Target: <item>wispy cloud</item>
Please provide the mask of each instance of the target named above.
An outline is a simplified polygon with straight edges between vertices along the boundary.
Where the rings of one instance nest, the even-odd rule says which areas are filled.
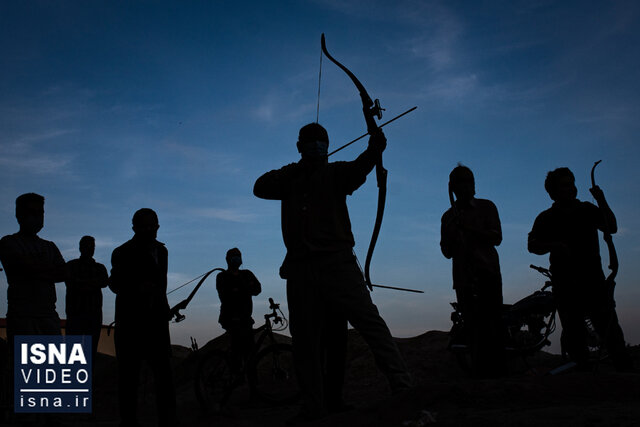
[[[434,71],[442,71],[457,63],[457,59],[460,54],[457,44],[463,30],[462,24],[453,13],[435,1],[427,4],[411,4],[411,8],[402,9],[402,16],[406,21],[415,25],[418,30],[413,37],[407,40],[399,46],[415,57],[426,59],[429,67]]]
[[[388,49],[394,51],[401,50],[417,58],[426,59],[433,70],[442,70],[454,63],[458,54],[456,47],[457,42],[463,30],[463,25],[456,15],[443,3],[439,1],[405,0],[390,2],[367,0],[340,1],[332,0],[317,0],[319,4],[326,8],[331,9],[343,14],[369,20],[386,22],[390,24],[401,25],[405,28],[411,29],[412,36],[401,42],[387,45]]]
[[[302,99],[295,83],[291,82],[285,82],[281,86],[272,88],[263,97],[256,106],[250,109],[252,116],[258,120],[266,123],[271,124],[287,121],[296,121],[301,119],[302,117],[315,118],[315,113],[316,104],[308,99]]]
[[[242,223],[249,223],[254,222],[258,215],[254,213],[240,209],[228,208],[217,208],[213,207],[211,208],[205,208],[195,209],[191,211],[192,215],[202,218],[211,219],[216,219],[226,221]]]
[[[379,1],[373,0],[316,0],[314,1],[322,7],[342,13],[349,16],[353,16],[361,19],[380,20],[390,16],[382,11],[393,11],[392,5],[396,4],[400,2],[388,2],[389,5],[385,8],[385,4]]]
[[[275,103],[272,101],[266,101],[260,105],[255,108],[253,112],[256,118],[262,121],[268,122],[272,121],[275,115]]]
[[[324,6],[349,15],[356,15],[362,10],[376,10],[377,14],[366,18],[384,21],[392,25],[401,25],[406,31],[404,37],[390,37],[384,42],[386,50],[399,58],[412,58],[422,64],[423,73],[429,74],[427,79],[424,75],[416,76],[419,80],[429,82],[420,90],[416,91],[415,85],[410,89],[412,98],[417,94],[420,98],[436,99],[446,102],[459,102],[473,98],[476,100],[481,84],[478,72],[466,64],[466,57],[462,41],[465,29],[463,20],[458,17],[455,12],[444,3],[439,1],[428,1],[406,0],[393,2],[393,8],[377,1],[373,8],[369,2],[361,1],[336,2],[327,0],[319,2]]]
[[[188,165],[188,170],[195,170],[200,173],[205,170],[210,173],[235,175],[243,172],[242,162],[234,155],[209,148],[180,142],[173,140],[167,140],[163,146],[173,160],[182,159],[185,165]],[[219,146],[212,142],[211,146]]]
[[[624,122],[625,123],[637,123],[637,118],[640,112],[637,107],[629,105],[609,105],[608,108],[603,108],[599,105],[588,109],[585,108],[586,111],[578,112],[576,111],[570,112],[576,122],[581,123],[586,123],[603,124]]]
[[[111,238],[108,238],[97,236],[95,238],[95,245],[98,250],[98,248],[100,249],[104,248],[111,249],[116,247],[122,243]]]
[[[38,133],[21,135],[21,136],[15,139],[14,144],[19,145],[37,143],[43,141],[51,140],[56,138],[76,132],[76,129],[47,129],[49,130],[44,130]]]
[[[448,101],[458,101],[463,100],[468,97],[471,93],[475,92],[478,87],[478,77],[474,74],[468,75],[454,76],[433,82],[425,90],[424,94],[428,97],[434,97]]]
[[[126,114],[131,115],[135,114],[152,112],[160,110],[163,106],[160,104],[114,104],[106,110],[113,113],[122,114]]]
[[[26,94],[12,103],[0,102],[0,125],[4,130],[0,136],[0,166],[5,170],[31,175],[58,174],[71,175],[71,163],[75,156],[73,153],[61,151],[69,141],[69,136],[78,132],[77,117],[85,113],[87,100],[93,96],[93,91],[75,89],[70,87],[53,86],[34,95]]]
[[[69,165],[72,160],[72,155],[57,154],[49,153],[38,147],[34,147],[32,142],[49,139],[54,135],[65,134],[56,131],[45,134],[28,135],[19,138],[13,142],[0,144],[0,165],[4,170],[13,171],[17,171],[28,174],[44,174],[69,173]]]

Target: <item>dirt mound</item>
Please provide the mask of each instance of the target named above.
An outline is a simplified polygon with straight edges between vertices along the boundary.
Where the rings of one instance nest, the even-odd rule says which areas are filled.
[[[398,395],[390,395],[384,376],[376,368],[372,354],[360,335],[353,330],[349,332],[348,365],[344,395],[347,402],[355,406],[354,410],[330,416],[306,426],[421,426],[432,424],[439,426],[563,426],[640,426],[640,373],[618,374],[606,361],[599,364],[593,372],[567,372],[557,376],[545,375],[552,369],[564,363],[560,356],[540,352],[527,360],[511,360],[509,376],[499,379],[476,380],[468,378],[458,364],[456,357],[448,348],[448,333],[431,331],[415,337],[396,340],[416,381],[416,387]],[[209,414],[202,411],[194,397],[193,378],[199,357],[207,351],[228,348],[228,338],[224,335],[209,342],[197,352],[174,345],[173,360],[179,415],[184,426],[282,426],[298,409],[295,404],[277,407],[250,400],[239,392],[221,413]],[[63,418],[66,426],[116,426],[118,420],[116,360],[110,356],[98,355],[95,365],[94,390],[94,413],[91,417],[71,415]],[[143,426],[156,425],[152,376],[143,369],[140,391],[140,417]],[[640,366],[640,346],[630,348],[636,366]],[[282,341],[290,341],[289,337],[279,336]]]
[[[354,330],[350,334],[350,370],[345,388],[346,399],[357,406],[356,410],[332,416],[309,425],[320,426],[413,426],[433,424],[439,426],[589,426],[640,426],[640,373],[617,373],[607,361],[600,362],[592,372],[569,372],[559,375],[548,375],[551,370],[565,364],[560,356],[542,352],[526,359],[511,359],[509,367],[510,374],[505,378],[481,380],[470,379],[459,366],[456,357],[448,348],[448,332],[430,331],[416,337],[396,340],[416,381],[416,388],[395,396],[389,394],[383,377],[375,368],[372,355],[359,335]],[[640,346],[634,346],[630,351],[636,366],[640,366]]]

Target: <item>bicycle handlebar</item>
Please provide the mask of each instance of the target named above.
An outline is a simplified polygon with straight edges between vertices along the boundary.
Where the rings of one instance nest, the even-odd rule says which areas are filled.
[[[268,322],[270,318],[273,319],[273,323],[283,325],[278,328],[286,329],[288,323],[286,318],[280,309],[280,304],[274,302],[272,298],[268,298],[269,304],[270,313],[264,315],[265,321]],[[282,316],[279,315],[282,314]]]

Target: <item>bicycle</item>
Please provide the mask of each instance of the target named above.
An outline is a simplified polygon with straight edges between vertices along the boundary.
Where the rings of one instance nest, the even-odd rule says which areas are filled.
[[[273,332],[285,330],[288,325],[288,321],[280,309],[280,305],[269,298],[269,308],[271,312],[264,315],[265,324],[254,330],[254,336],[258,336],[254,343],[250,356],[239,373],[233,373],[229,351],[213,350],[203,355],[198,364],[196,371],[194,384],[196,396],[202,408],[206,411],[218,412],[229,400],[234,390],[241,386],[247,378],[251,395],[269,404],[284,404],[292,402],[298,398],[299,392],[294,370],[292,346],[286,343],[278,342]]]

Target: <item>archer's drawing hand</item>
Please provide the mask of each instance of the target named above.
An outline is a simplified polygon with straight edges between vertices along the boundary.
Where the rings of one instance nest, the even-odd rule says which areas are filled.
[[[382,130],[378,129],[372,133],[369,139],[368,148],[378,153],[382,153],[386,148],[387,142],[386,138]]]

